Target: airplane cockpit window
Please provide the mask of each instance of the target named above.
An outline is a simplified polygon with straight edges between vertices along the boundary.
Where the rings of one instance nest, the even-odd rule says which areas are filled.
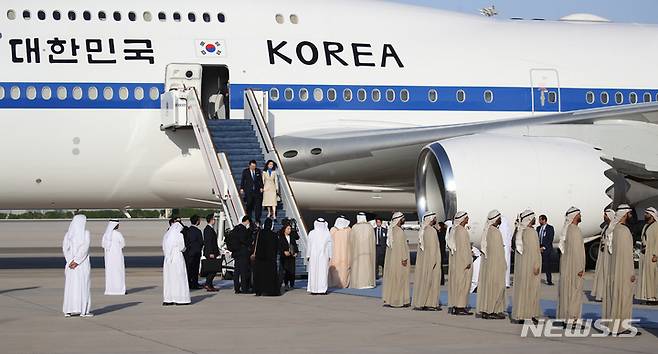
[[[159,12],[158,15],[158,19],[163,22],[166,21],[166,14],[163,12]]]
[[[591,91],[590,91],[586,93],[586,102],[589,104],[593,104],[595,99],[594,93]]]
[[[604,91],[605,92],[601,92],[600,96],[600,100],[602,104],[608,104],[609,100],[609,97],[608,93]]]
[[[37,18],[42,21],[46,19],[46,15],[44,11],[43,10],[39,10],[37,13]]]
[[[105,12],[103,11],[99,11],[98,14],[98,19],[102,21],[105,21],[107,18],[107,16]]]
[[[132,12],[132,11],[128,13],[128,17],[131,22],[137,21],[136,20],[136,16],[135,12]]]
[[[217,18],[218,16],[218,20],[220,23],[224,23],[226,19],[224,14],[222,13],[218,13]]]
[[[121,13],[118,11],[114,11],[113,14],[113,19],[116,21],[121,21],[122,17]]]
[[[83,19],[86,21],[90,21],[91,19],[91,13],[88,11],[84,11],[83,14]]]
[[[193,12],[189,12],[188,15],[188,20],[191,22],[195,22],[196,20],[196,16]]]
[[[175,22],[179,22],[181,21],[181,17],[180,13],[176,12],[173,13],[173,18]]]
[[[26,20],[30,20],[31,18],[31,14],[29,10],[24,10],[23,13],[23,18]]]
[[[400,98],[402,102],[408,102],[409,100],[409,91],[406,89],[402,89],[400,92]]]
[[[68,19],[72,21],[75,21],[76,19],[76,13],[73,11],[68,11]]]
[[[59,11],[55,10],[54,12],[53,10],[53,19],[59,21],[61,18],[61,13]]]
[[[7,11],[7,18],[10,20],[15,20],[16,18],[16,11],[11,9]]]
[[[636,93],[635,92],[631,92],[629,95],[629,100],[631,104],[636,104],[638,100],[638,97]]]
[[[207,23],[211,21],[211,17],[209,13],[203,13],[202,17],[203,17],[204,22],[206,22]]]
[[[152,15],[149,11],[145,11],[144,13],[143,11],[143,20],[147,22],[150,22],[152,19]]]

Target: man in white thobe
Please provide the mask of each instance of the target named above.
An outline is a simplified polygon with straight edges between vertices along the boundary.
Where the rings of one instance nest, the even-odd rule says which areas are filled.
[[[507,265],[506,272],[505,280],[506,288],[511,288],[511,282],[510,278],[511,272],[511,261],[512,245],[512,241],[514,234],[514,228],[512,227],[508,218],[502,215],[501,220],[501,224],[499,228],[503,238],[504,252]]]
[[[329,266],[332,255],[332,239],[327,223],[324,219],[320,218],[315,221],[313,230],[309,232],[308,237],[307,255],[308,269],[308,280],[307,291],[313,295],[326,294],[328,287],[328,282]]]
[[[90,234],[86,227],[86,216],[82,215],[76,215],[71,222],[69,229],[64,238],[62,248],[66,260],[65,273],[65,283],[63,309],[64,316],[78,315],[82,317],[90,317],[94,315],[90,313],[90,265],[89,256]]]
[[[162,248],[164,253],[163,276],[163,306],[176,305],[185,305],[191,302],[188,283],[186,263],[182,252],[185,250],[185,243],[182,232],[184,226],[179,222],[175,222],[170,227],[164,236]]]
[[[119,220],[110,220],[102,239],[102,246],[104,250],[105,276],[105,295],[125,295],[126,291],[125,280],[125,268],[123,251],[122,250],[125,246],[125,241],[123,235],[118,231],[119,227]]]
[[[480,266],[482,262],[481,258],[482,254],[480,250],[473,245],[471,250],[474,258],[472,266],[473,271],[470,290],[469,289],[469,293],[473,293],[478,288],[479,280]]]

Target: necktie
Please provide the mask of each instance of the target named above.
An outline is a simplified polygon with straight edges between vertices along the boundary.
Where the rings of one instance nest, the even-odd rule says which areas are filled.
[[[379,245],[379,241],[381,236],[381,228],[378,227],[377,230],[376,245]]]
[[[540,232],[541,237],[540,239],[540,243],[543,243],[543,239],[545,234],[545,226],[542,226]]]

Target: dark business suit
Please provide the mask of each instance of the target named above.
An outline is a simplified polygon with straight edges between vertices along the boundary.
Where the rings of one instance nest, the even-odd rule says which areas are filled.
[[[289,243],[284,235],[279,235],[279,248],[280,278],[284,285],[293,288],[295,283],[296,256],[286,256],[283,252],[292,250],[292,254],[298,254],[299,251],[295,236],[292,232],[289,236],[290,240]]]
[[[546,276],[546,281],[548,284],[552,284],[551,262],[554,251],[553,247],[554,233],[554,227],[545,223],[543,232],[541,225],[536,228],[539,237],[540,247],[544,247],[544,251],[542,253],[542,268]]]
[[[203,232],[203,242],[204,240],[203,254],[206,259],[210,259],[211,254],[217,259],[221,259],[218,244],[217,242],[218,236],[214,229],[211,225],[207,225]],[[212,273],[206,276],[206,286],[213,287],[213,281],[216,274]]]
[[[199,287],[198,281],[199,273],[199,266],[203,244],[203,236],[201,230],[194,226],[188,227],[187,237],[184,237],[186,249],[185,252],[186,258],[188,280],[190,289],[195,289]]]
[[[251,229],[247,229],[243,224],[239,224],[231,231],[232,252],[232,256],[234,259],[234,275],[233,273],[234,290],[237,292],[247,293],[251,291],[251,273],[250,256],[252,252],[253,238],[253,234]]]
[[[440,285],[445,285],[445,274],[443,265],[448,263],[448,257],[446,253],[446,238],[447,228],[441,228],[437,227],[437,233],[439,241],[439,254],[440,252],[442,262],[441,267],[441,278]]]
[[[263,185],[262,172],[256,168],[252,175],[251,169],[247,168],[242,171],[240,189],[244,191],[244,199],[246,206],[246,213],[251,219],[253,210],[255,220],[260,222],[262,211],[262,201],[263,195],[262,191]]]
[[[374,230],[376,241],[376,265],[375,274],[377,279],[379,279],[379,275],[378,268],[380,266],[384,267],[386,249],[387,237],[387,229],[382,227],[375,227]]]

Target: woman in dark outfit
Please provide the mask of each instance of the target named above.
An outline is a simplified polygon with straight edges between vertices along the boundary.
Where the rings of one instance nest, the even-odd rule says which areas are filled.
[[[272,230],[272,219],[266,218],[263,227],[258,236],[255,252],[254,279],[254,291],[257,296],[265,295],[268,296],[280,296],[280,283],[278,278],[276,260],[278,253],[278,237]]]

